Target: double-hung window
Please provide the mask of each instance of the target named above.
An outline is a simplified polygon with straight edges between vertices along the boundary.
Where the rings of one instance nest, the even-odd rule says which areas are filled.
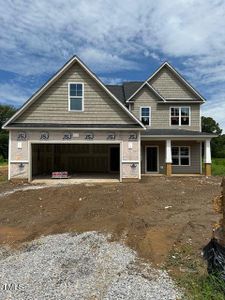
[[[171,107],[170,110],[170,124],[172,125],[176,125],[180,126],[183,125],[190,125],[190,108],[188,107]]]
[[[82,83],[69,83],[68,88],[69,107],[69,111],[83,111],[84,109],[84,91],[84,87]]]
[[[141,107],[140,110],[140,119],[143,124],[149,126],[151,125],[151,107]]]
[[[188,146],[176,146],[172,147],[172,164],[176,166],[189,166],[190,164],[190,147]]]

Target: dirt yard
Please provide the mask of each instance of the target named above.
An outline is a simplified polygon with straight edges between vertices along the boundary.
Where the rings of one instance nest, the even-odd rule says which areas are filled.
[[[7,244],[13,247],[18,247],[22,243],[43,235],[68,232],[84,232],[93,230],[113,233],[113,240],[122,240],[142,257],[156,264],[161,264],[165,262],[174,246],[180,243],[191,243],[192,248],[199,257],[202,248],[211,238],[212,226],[220,218],[212,211],[212,198],[220,193],[221,177],[215,177],[208,178],[202,177],[144,177],[140,183],[87,184],[56,186],[35,190],[20,191],[7,195],[1,193],[23,186],[5,182],[0,184],[0,244]]]

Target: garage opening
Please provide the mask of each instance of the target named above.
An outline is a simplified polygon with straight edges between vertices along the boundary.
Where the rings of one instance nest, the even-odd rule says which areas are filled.
[[[85,178],[115,178],[119,179],[120,169],[120,148],[119,144],[32,144],[32,179],[39,178],[52,178],[52,172],[68,172],[69,178],[76,178],[80,177]]]

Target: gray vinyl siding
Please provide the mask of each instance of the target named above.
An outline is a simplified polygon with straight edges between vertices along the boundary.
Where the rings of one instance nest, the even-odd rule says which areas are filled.
[[[148,82],[164,97],[167,98],[178,98],[182,99],[183,98],[187,98],[190,100],[195,100],[197,99],[196,95],[194,95],[178,77],[165,66]]]
[[[172,141],[172,146],[190,146],[190,152],[191,156],[190,162],[190,166],[172,166],[172,173],[175,174],[200,174],[201,172],[201,156],[200,158],[201,150],[201,146],[200,142],[192,141]],[[159,173],[161,174],[165,174],[165,141],[142,141],[141,146],[141,155],[142,159],[141,162],[141,173],[144,174],[146,173],[145,168],[145,161],[146,159],[145,154],[145,150],[146,146],[158,146],[159,148]]]
[[[141,90],[137,94],[134,98],[133,108],[131,111],[136,117],[140,119],[140,106],[151,106],[151,126],[148,128],[157,129],[176,129],[181,128],[183,129],[199,131],[200,129],[200,105],[196,103],[197,104],[171,104],[173,103],[168,104],[160,103],[156,95],[146,86]],[[189,106],[191,109],[191,125],[189,126],[184,125],[180,126],[170,126],[170,106]]]
[[[191,157],[190,162],[191,165],[189,166],[173,166],[172,168],[172,172],[175,174],[197,174],[201,173],[201,165],[200,152],[201,146],[200,142],[194,142],[196,141],[190,142],[192,141],[187,142],[183,141],[172,141],[172,146],[190,146]]]
[[[55,123],[88,124],[131,124],[136,123],[132,119],[102,88],[78,63],[76,63],[68,70],[33,103],[23,114],[16,119],[16,122],[27,123]],[[84,83],[84,112],[74,112],[68,111],[68,82],[80,82]]]

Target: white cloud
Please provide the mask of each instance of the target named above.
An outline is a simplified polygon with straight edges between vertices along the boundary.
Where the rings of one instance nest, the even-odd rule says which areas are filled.
[[[225,9],[225,2],[221,0],[175,0],[171,1],[165,0],[151,1],[141,0],[137,1],[125,0],[97,0],[93,1],[85,0],[81,1],[43,0],[32,0],[10,1],[1,1],[1,13],[0,50],[0,69],[17,73],[24,76],[38,76],[56,71],[69,57],[76,53],[96,72],[104,73],[105,78],[113,78],[113,73],[125,70],[133,71],[142,70],[143,58],[147,57],[156,61],[160,61],[165,58],[172,60],[179,59],[179,69],[187,76],[191,83],[202,91],[204,95],[210,96],[210,100],[206,107],[209,113],[214,113],[215,107],[214,103],[219,103],[224,107],[223,97],[215,98],[212,94],[213,89],[217,95],[219,93],[214,89],[216,84],[225,85],[225,35],[224,31]],[[116,79],[119,74],[115,74]]]
[[[113,85],[117,85],[122,84],[125,80],[121,78],[117,78],[113,77],[114,78],[110,77],[100,77],[100,80],[106,84]]]
[[[97,70],[111,71],[137,68],[136,57],[141,54],[147,53],[155,59],[159,59],[158,51],[167,56],[192,58],[189,62],[189,66],[196,71],[201,66],[201,75],[211,71],[210,62],[213,58],[216,63],[224,61],[225,56],[224,51],[225,39],[224,30],[225,2],[217,0],[212,1],[208,0],[176,0],[172,1],[162,0],[145,2],[145,0],[134,1],[126,0],[122,1],[118,0],[110,1],[97,0],[93,2],[87,0],[74,2],[54,0],[54,1],[35,0],[33,1],[2,1],[1,8],[6,13],[2,14],[1,29],[1,57],[5,57],[0,63],[2,69],[28,74],[36,74],[51,71],[74,53],[79,53],[82,58],[87,58]]]
[[[218,122],[220,127],[223,128],[223,133],[225,133],[225,91],[223,91],[221,90],[213,95],[211,99],[210,98],[204,106],[203,104],[202,115],[210,117],[212,117]]]
[[[93,67],[98,72],[111,72],[119,70],[117,69],[126,70],[138,70],[139,68],[138,64],[135,62],[120,58],[119,56],[104,52],[104,51],[91,48],[83,48],[85,49],[80,49],[78,54],[84,58],[85,62],[88,66]],[[97,66],[96,62],[98,62]]]
[[[15,105],[16,106],[20,105],[22,103],[29,98],[29,97],[33,92],[31,89],[27,88],[22,88],[20,85],[11,83],[5,83],[0,85],[0,98],[2,103],[6,103]]]

